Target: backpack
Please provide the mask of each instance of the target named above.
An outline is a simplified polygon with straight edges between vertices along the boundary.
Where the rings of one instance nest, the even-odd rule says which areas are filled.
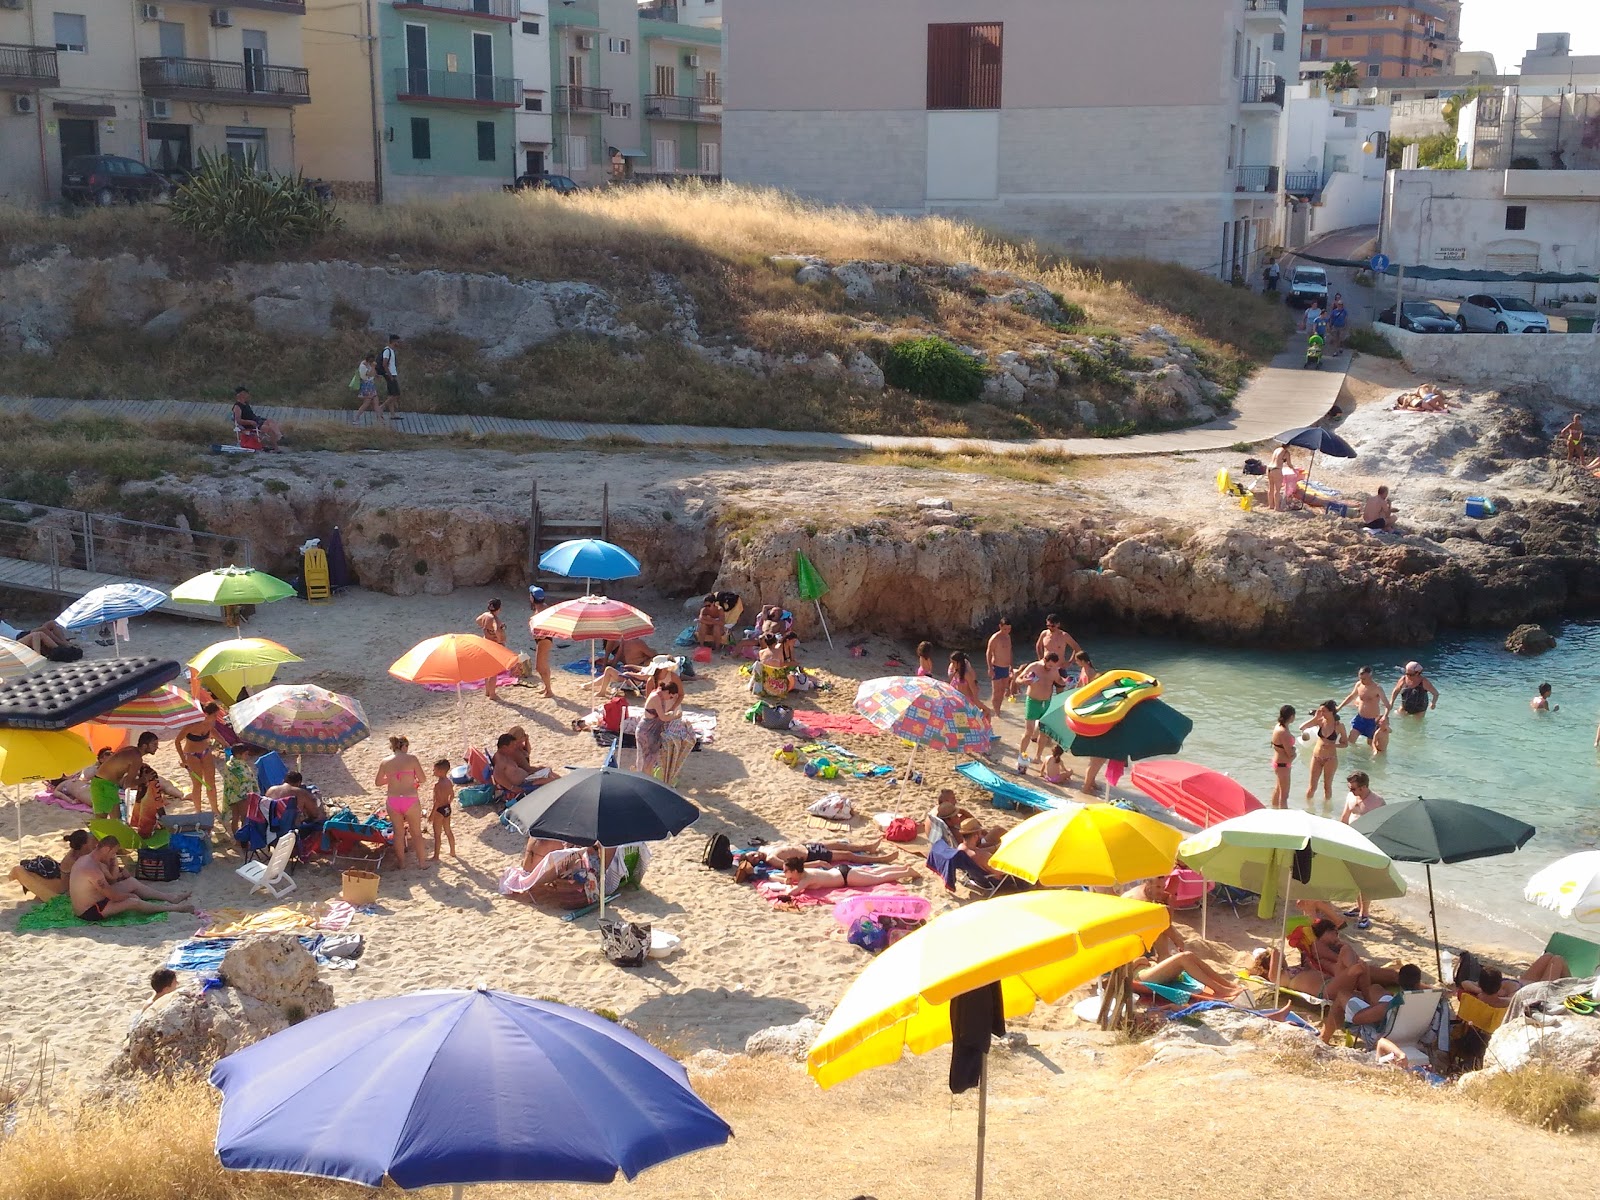
[[[725,870],[733,865],[733,857],[730,839],[723,832],[707,837],[703,850],[701,860],[703,865],[716,870]]]

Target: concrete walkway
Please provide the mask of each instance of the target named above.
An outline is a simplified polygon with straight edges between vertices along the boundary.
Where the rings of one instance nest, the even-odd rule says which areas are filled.
[[[1223,418],[1190,429],[1117,438],[1058,438],[1017,441],[789,431],[772,429],[593,423],[448,414],[406,414],[392,429],[421,437],[457,434],[520,436],[556,441],[627,440],[650,446],[759,447],[811,450],[877,450],[920,449],[943,453],[976,452],[1011,454],[1041,452],[1083,456],[1129,456],[1219,450],[1236,443],[1265,442],[1283,430],[1316,422],[1334,405],[1342,385],[1347,358],[1331,360],[1321,371],[1304,371],[1298,348],[1279,356],[1251,380],[1235,400],[1236,411]],[[220,402],[61,399],[0,397],[0,412],[51,420],[82,415],[108,417],[146,424],[165,419],[217,424],[219,440],[226,430],[227,404]],[[279,420],[292,447],[294,428],[319,424],[349,425],[350,415],[341,411],[257,405],[258,411]],[[373,417],[364,413],[361,424],[371,426]]]

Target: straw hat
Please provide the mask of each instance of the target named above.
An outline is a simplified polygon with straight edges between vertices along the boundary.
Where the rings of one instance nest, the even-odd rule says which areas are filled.
[[[981,823],[974,817],[969,817],[960,824],[960,833],[964,835],[984,832]]]
[[[652,673],[659,670],[671,670],[675,672],[679,670],[679,664],[676,658],[665,655],[657,655],[646,665],[645,670]]]

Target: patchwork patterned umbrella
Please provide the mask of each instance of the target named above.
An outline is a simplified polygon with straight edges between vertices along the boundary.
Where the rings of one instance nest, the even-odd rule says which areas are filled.
[[[854,708],[876,726],[913,744],[913,753],[907,767],[908,775],[918,747],[957,752],[980,753],[988,749],[993,735],[988,717],[950,684],[930,677],[894,676],[865,681],[858,689]]]
[[[297,755],[338,753],[366,739],[370,734],[365,712],[357,700],[307,683],[273,686],[232,706],[228,718],[242,741]]]
[[[110,727],[153,732],[159,735],[172,735],[189,725],[201,721],[204,717],[199,704],[187,693],[171,685],[163,685],[153,691],[137,697],[94,719],[98,723]]]
[[[0,637],[0,685],[30,674],[46,665],[48,661],[23,643],[9,638]]]

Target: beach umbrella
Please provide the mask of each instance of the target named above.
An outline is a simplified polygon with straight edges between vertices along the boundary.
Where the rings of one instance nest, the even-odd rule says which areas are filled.
[[[548,838],[599,850],[639,842],[661,841],[676,834],[698,819],[700,810],[668,785],[648,776],[613,767],[578,769],[540,787],[506,810],[503,819],[515,830],[529,837]],[[600,912],[604,916],[604,882],[602,870]]]
[[[813,602],[830,648],[834,648],[819,599],[830,589],[805,554],[797,550],[795,554],[795,566],[799,595],[802,601]]]
[[[170,597],[174,602],[229,607],[266,604],[296,595],[295,589],[283,580],[256,569],[227,566],[202,573],[174,587]],[[237,628],[238,636],[242,638],[242,628]]]
[[[48,660],[21,642],[0,636],[0,685],[30,674],[48,665]]]
[[[95,753],[83,737],[69,730],[44,730],[0,728],[0,783],[8,786],[39,779],[51,779],[81,770],[95,762]],[[21,796],[15,800],[18,843],[22,838]]]
[[[388,673],[397,679],[422,685],[453,686],[457,696],[458,723],[464,749],[466,745],[463,691],[464,685],[496,678],[517,664],[517,655],[504,646],[475,634],[446,634],[427,639],[419,643],[390,665]]]
[[[1565,857],[1538,872],[1530,878],[1525,889],[1525,898],[1530,902],[1555,911],[1562,917],[1584,924],[1600,924],[1600,851],[1586,851]]]
[[[1101,894],[1070,891],[1036,891],[999,897],[946,912],[894,944],[871,961],[837,1004],[807,1056],[807,1071],[825,1089],[868,1069],[897,1063],[906,1049],[918,1055],[952,1041],[950,1005],[955,998],[999,983],[1004,1017],[1016,1018],[1146,954],[1171,920],[1165,907]],[[982,1197],[986,1131],[987,1057],[980,1074],[976,1196]]]
[[[1357,453],[1351,445],[1336,434],[1318,425],[1289,429],[1275,438],[1280,444],[1308,449],[1312,452],[1311,462],[1307,469],[1305,487],[1309,489],[1317,453],[1340,458],[1357,458]]]
[[[955,752],[981,753],[987,751],[993,736],[989,718],[950,683],[926,676],[889,676],[866,681],[859,686],[854,705],[856,711],[884,731],[912,743],[912,756],[907,767],[908,776],[918,747]]]
[[[654,631],[654,625],[648,615],[633,606],[601,596],[586,596],[558,603],[542,610],[529,619],[530,635],[536,639],[543,636],[591,643],[589,656],[593,673],[594,641],[635,639],[647,636]]]
[[[1184,837],[1180,831],[1148,816],[1108,805],[1070,804],[1029,818],[1005,834],[990,859],[991,868],[1048,887],[1092,886],[1112,887],[1167,874],[1173,869],[1177,848]]]
[[[229,712],[229,723],[241,741],[298,756],[309,754],[336,754],[359,743],[371,735],[365,712],[358,700],[309,684],[276,685],[235,704]]]
[[[1175,814],[1202,828],[1263,808],[1262,803],[1238,782],[1225,774],[1199,765],[1178,760],[1160,760],[1135,763],[1130,774],[1132,785]]]
[[[1536,828],[1513,817],[1476,805],[1451,800],[1418,798],[1413,800],[1389,803],[1362,815],[1351,824],[1393,860],[1425,864],[1429,898],[1429,912],[1440,982],[1445,984],[1430,869],[1433,863],[1453,863],[1512,853],[1534,836]]]
[[[1160,699],[1148,699],[1136,705],[1119,721],[1105,733],[1091,736],[1074,732],[1065,723],[1067,705],[1070,693],[1062,692],[1054,697],[1039,723],[1041,729],[1061,744],[1067,753],[1081,758],[1096,758],[1118,763],[1178,753],[1193,727],[1192,720]],[[1108,785],[1112,782],[1108,772]]]
[[[95,719],[70,727],[71,731],[84,738],[96,755],[103,749],[110,750],[114,752],[127,746],[133,739],[131,731],[127,728],[106,726]]]
[[[1260,894],[1258,916],[1271,917],[1281,882],[1284,895],[1284,916],[1279,941],[1281,950],[1286,931],[1291,888],[1303,898],[1332,900],[1385,899],[1405,895],[1407,886],[1388,856],[1361,833],[1344,824],[1303,811],[1262,808],[1213,826],[1181,842],[1177,858],[1210,879]]]
[[[94,719],[89,723],[128,730],[147,731],[166,736],[174,735],[187,726],[202,721],[204,717],[201,706],[186,692],[168,683],[126,702]]]
[[[270,639],[253,637],[225,640],[212,644],[193,657],[188,664],[206,689],[232,703],[243,688],[258,689],[270,683],[282,663],[304,661],[286,647]]]
[[[576,539],[560,543],[543,554],[538,563],[540,570],[565,577],[584,577],[586,594],[591,580],[611,581],[638,576],[641,572],[640,562],[630,552],[609,542],[597,539]]]
[[[585,1011],[496,991],[480,989],[426,991],[343,1006],[298,1023],[221,1060],[209,1078],[224,1096],[215,1144],[219,1160],[227,1169],[270,1171],[341,1179],[377,1188],[388,1178],[403,1189],[451,1185],[457,1198],[471,1183],[611,1182],[619,1172],[630,1180],[650,1166],[728,1141],[732,1131],[693,1091],[683,1067],[620,1025]]]
[[[83,629],[143,615],[166,602],[167,595],[156,588],[136,583],[117,583],[94,588],[57,615],[56,622],[67,630]],[[116,653],[120,654],[120,640],[113,629],[113,642]]]

